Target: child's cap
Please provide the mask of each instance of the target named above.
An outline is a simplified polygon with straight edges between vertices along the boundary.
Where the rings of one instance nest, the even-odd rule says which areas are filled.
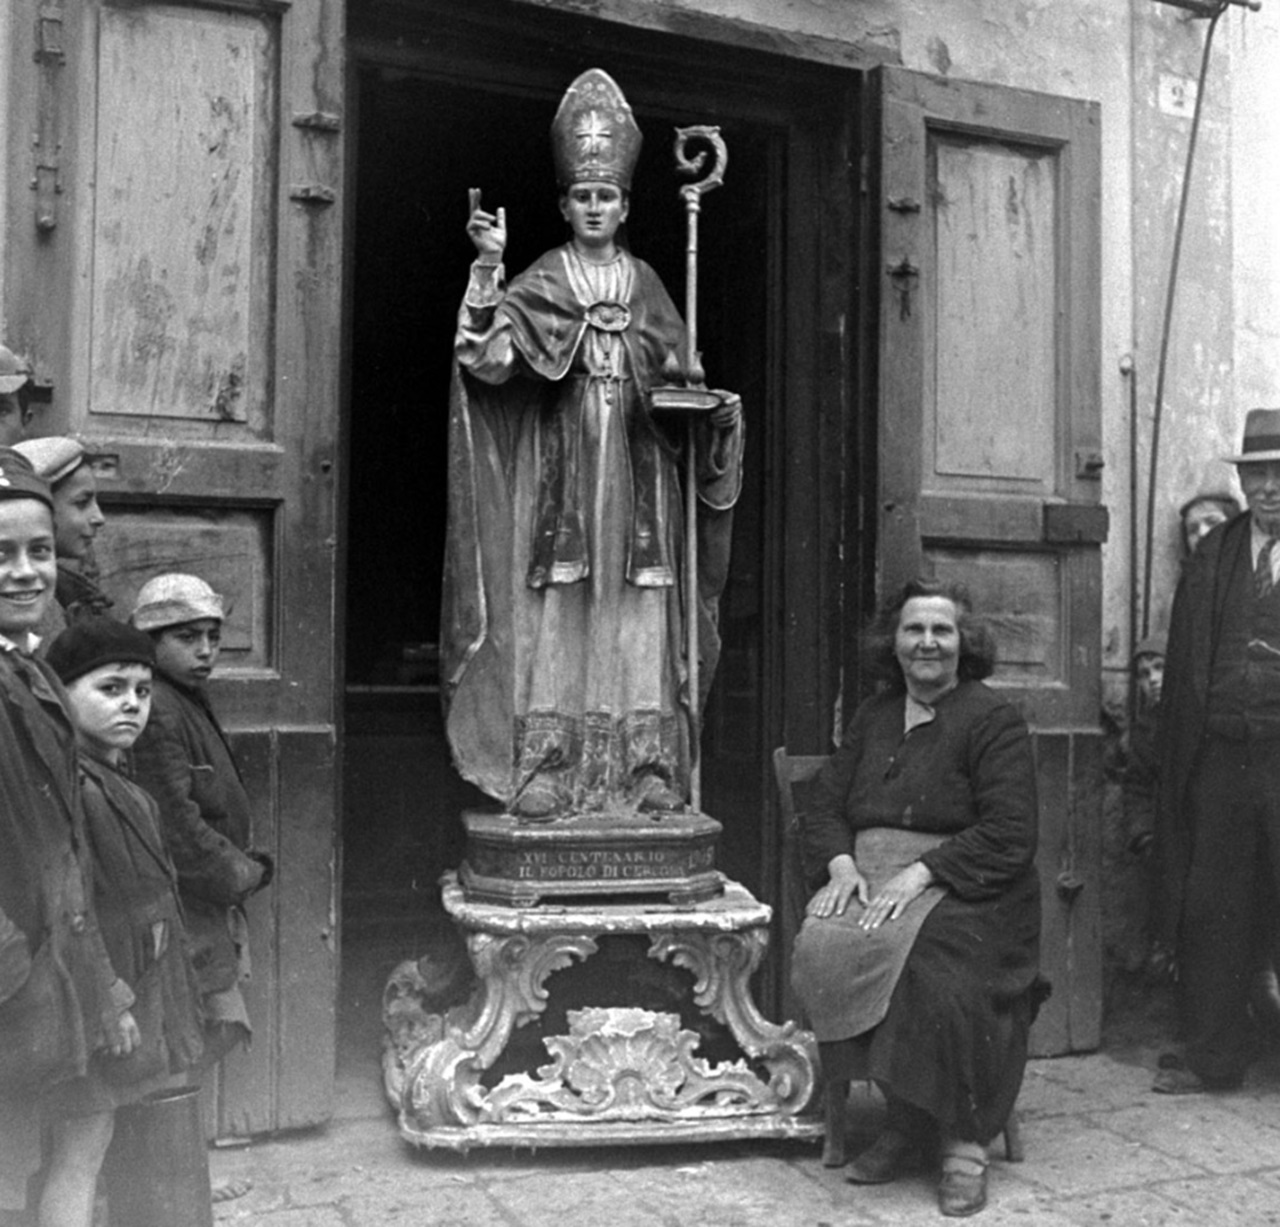
[[[134,663],[155,667],[155,649],[150,637],[133,627],[104,616],[86,618],[71,625],[57,635],[47,650],[45,659],[64,684],[69,684],[88,673],[105,665]]]
[[[141,631],[152,631],[202,619],[211,618],[220,622],[225,620],[223,598],[199,577],[180,573],[169,573],[149,579],[138,592],[130,622]]]
[[[29,374],[16,354],[6,346],[0,343],[0,394],[10,394],[17,391],[29,381]]]
[[[1167,636],[1163,634],[1152,634],[1139,642],[1133,654],[1133,663],[1136,664],[1139,659],[1145,656],[1158,656],[1163,657],[1167,655]]]
[[[26,456],[39,476],[51,484],[55,484],[75,471],[85,459],[86,451],[82,443],[73,438],[61,436],[48,436],[21,441],[13,445],[14,450]]]
[[[44,503],[52,512],[53,502],[49,484],[38,476],[29,459],[12,448],[0,447],[0,499],[13,499],[34,498]]]

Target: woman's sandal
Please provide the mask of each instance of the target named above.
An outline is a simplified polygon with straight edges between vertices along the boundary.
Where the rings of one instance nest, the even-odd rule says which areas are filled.
[[[938,1190],[938,1202],[941,1213],[949,1217],[963,1217],[975,1214],[984,1209],[987,1203],[987,1160],[984,1149],[975,1143],[962,1144],[947,1148],[942,1157],[942,1174]]]

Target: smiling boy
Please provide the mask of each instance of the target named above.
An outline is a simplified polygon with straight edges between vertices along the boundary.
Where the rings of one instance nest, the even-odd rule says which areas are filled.
[[[90,1225],[93,1203],[93,1179],[110,1135],[81,1117],[66,1117],[53,1109],[49,1094],[54,1083],[84,1077],[95,1052],[125,1057],[137,1043],[137,1028],[130,1010],[134,995],[113,970],[91,904],[84,823],[78,787],[76,735],[57,680],[29,655],[37,645],[34,630],[53,595],[56,573],[51,493],[22,455],[0,447],[0,747],[0,962],[0,1002],[7,1006],[0,1027],[0,1213],[25,1207],[28,1180],[44,1159],[45,1175],[40,1198],[40,1222]],[[50,1034],[61,1036],[57,1063],[37,1077],[31,1069],[35,1048]],[[42,1129],[48,1132],[48,1150],[42,1154]],[[45,995],[41,984],[60,990]]]

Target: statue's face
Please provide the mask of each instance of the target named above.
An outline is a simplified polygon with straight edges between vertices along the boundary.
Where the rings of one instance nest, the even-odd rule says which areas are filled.
[[[560,202],[561,212],[571,228],[577,245],[590,249],[608,248],[612,245],[619,226],[627,219],[630,204],[617,185],[600,182],[585,182],[571,186]]]

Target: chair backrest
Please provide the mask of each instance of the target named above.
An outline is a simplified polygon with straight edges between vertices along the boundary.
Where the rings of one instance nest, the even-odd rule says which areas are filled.
[[[773,751],[773,766],[782,821],[782,865],[781,902],[778,914],[781,931],[781,946],[785,964],[789,970],[791,948],[803,920],[804,910],[809,896],[804,865],[804,844],[803,815],[796,803],[795,786],[811,781],[828,758],[821,755],[789,755],[783,746]],[[783,995],[787,1018],[801,1018],[801,1007],[791,991],[788,976],[784,980]]]
[[[812,779],[827,760],[827,755],[789,755],[784,747],[779,746],[773,751],[773,765],[783,823],[784,841],[798,839],[802,834],[799,815],[795,804],[794,785],[804,783]]]

